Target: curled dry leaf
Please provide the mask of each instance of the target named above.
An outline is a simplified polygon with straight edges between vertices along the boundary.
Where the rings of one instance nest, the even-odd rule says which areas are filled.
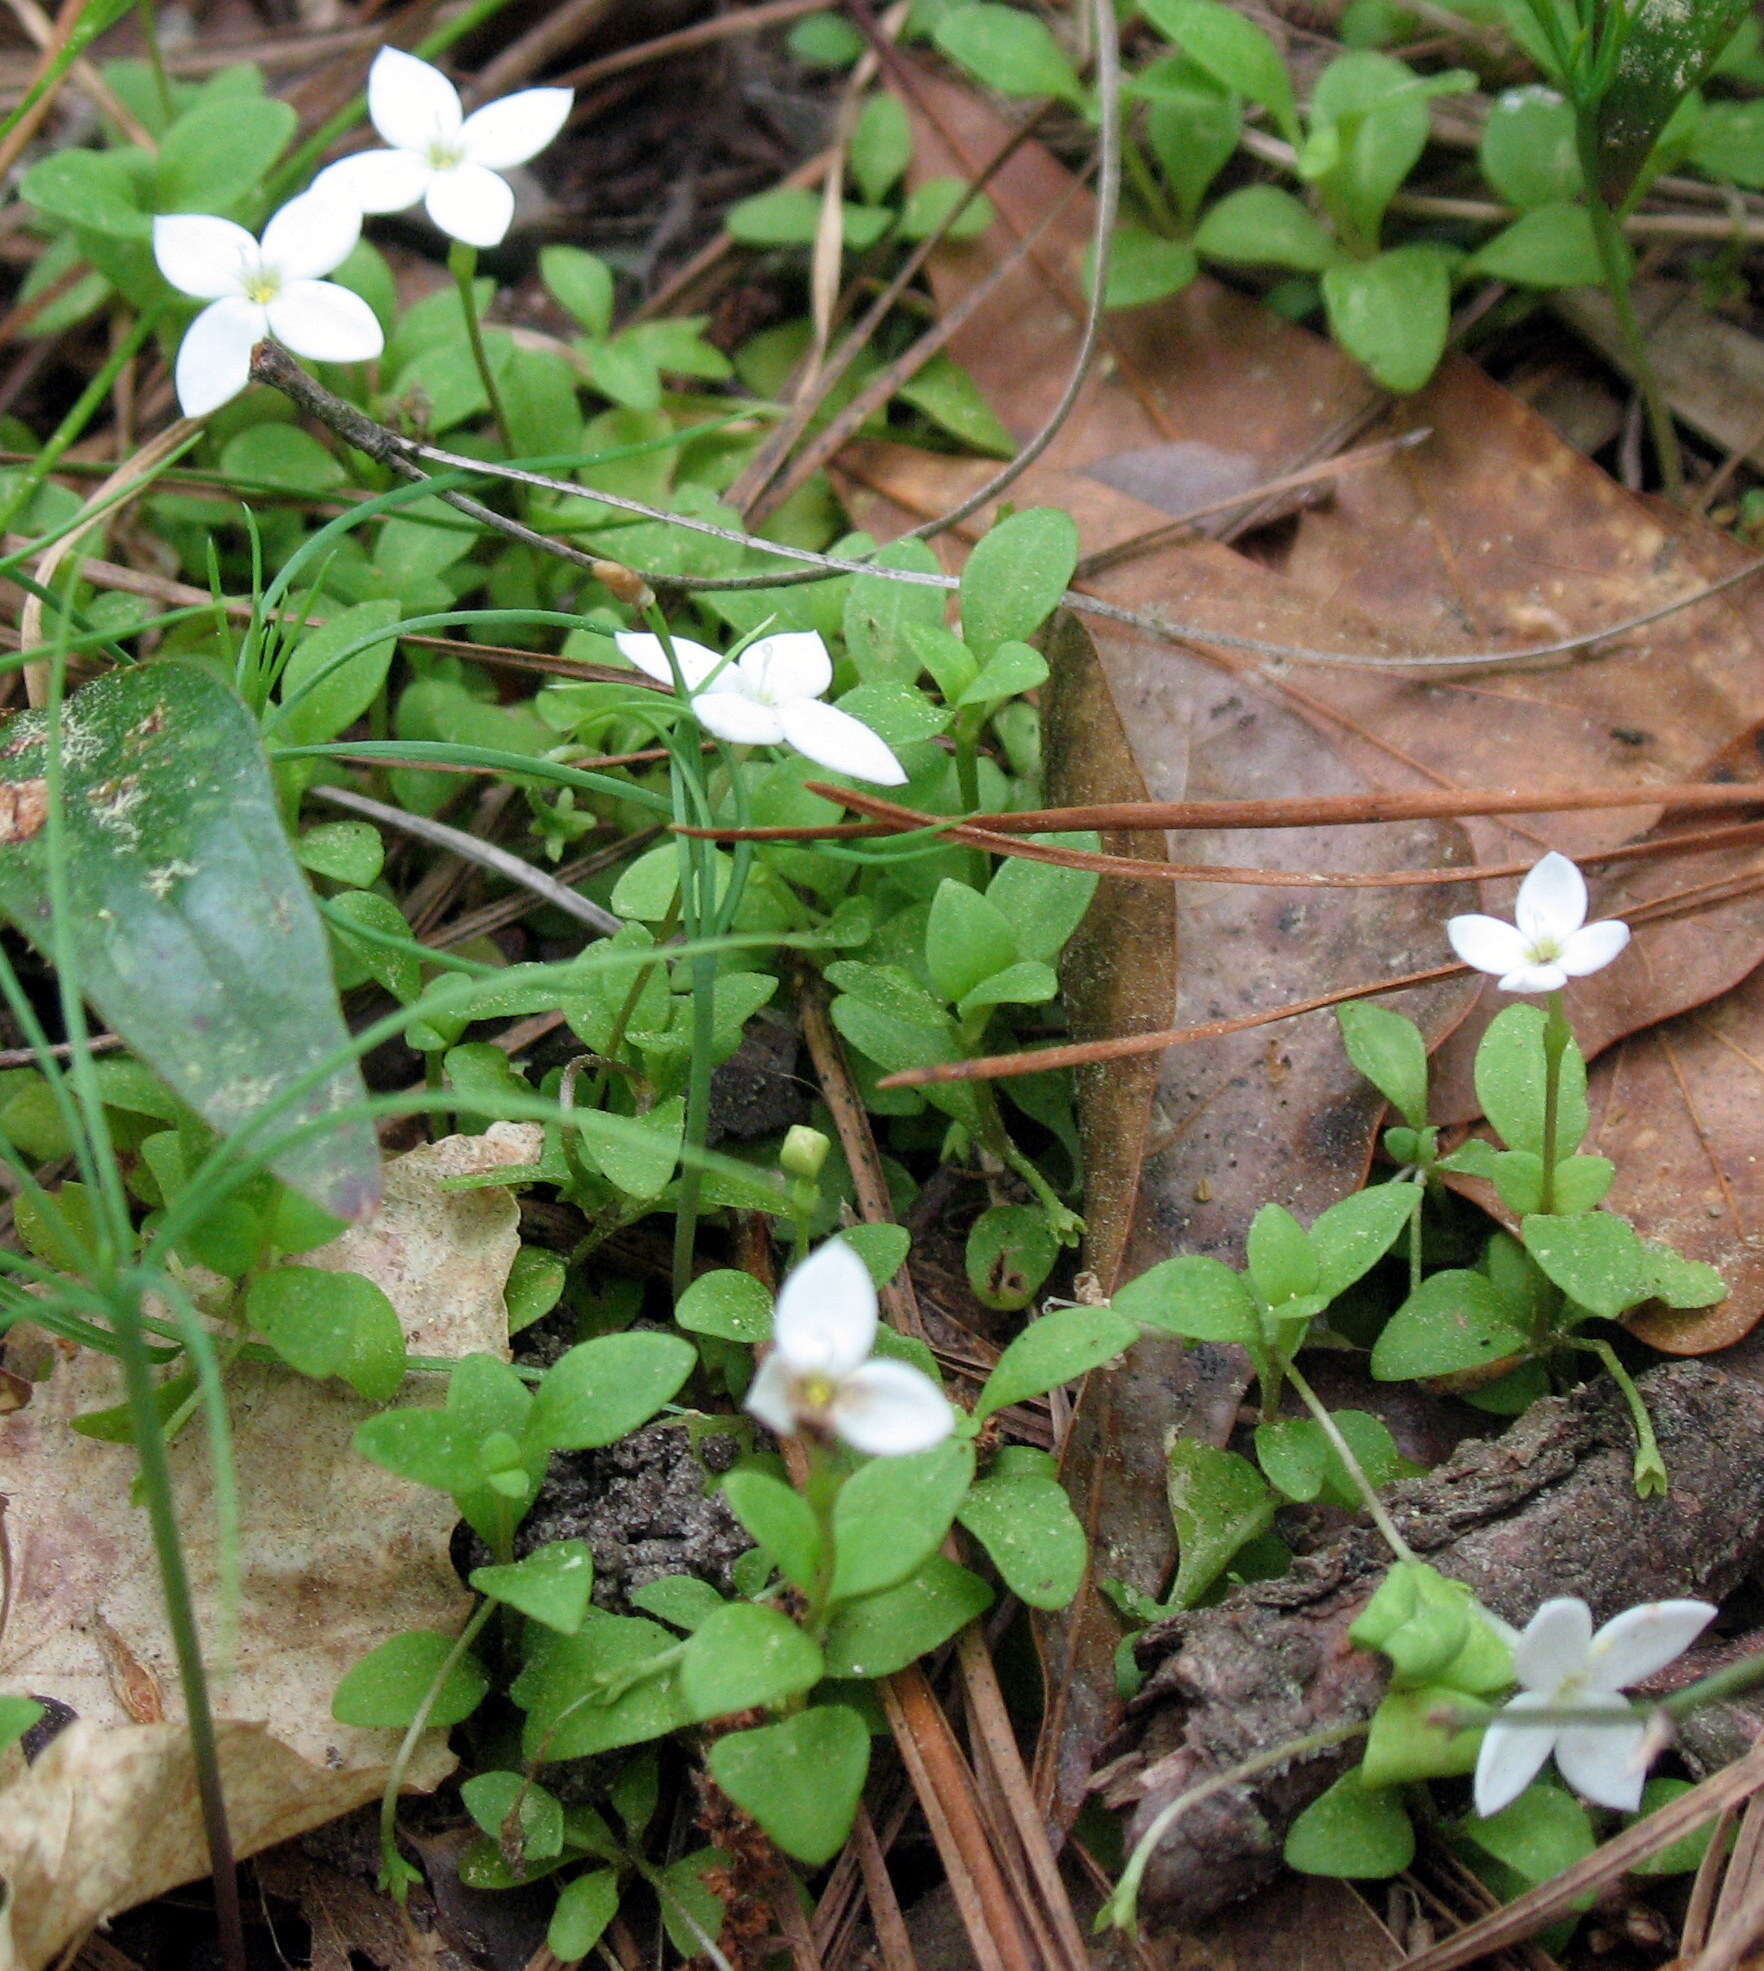
[[[0,1448],[13,1572],[11,1616],[0,1644],[0,1690],[58,1698],[79,1718],[0,1800],[0,1877],[13,1886],[0,1926],[0,1971],[33,1971],[89,1926],[207,1867],[172,1649],[145,1515],[129,1499],[137,1462],[130,1447],[77,1435],[67,1421],[120,1399],[114,1360],[85,1350],[58,1363],[26,1408],[0,1420]],[[400,1481],[353,1452],[350,1438],[372,1407],[340,1384],[248,1362],[227,1372],[241,1519],[237,1621],[228,1625],[216,1542],[211,1468],[199,1420],[171,1445],[178,1516],[220,1718],[234,1839],[241,1855],[318,1825],[378,1794],[398,1734],[336,1724],[330,1698],[344,1671],[369,1650],[403,1629],[456,1630],[471,1606],[447,1551],[456,1514],[445,1495]],[[388,1293],[414,1353],[508,1353],[503,1288],[518,1245],[518,1205],[501,1186],[444,1192],[440,1181],[530,1161],[538,1147],[530,1125],[498,1125],[481,1138],[453,1137],[390,1161],[378,1212],[300,1262],[362,1272]],[[412,1762],[409,1784],[435,1786],[453,1762],[438,1732]],[[410,1378],[402,1401],[441,1401],[440,1378]]]

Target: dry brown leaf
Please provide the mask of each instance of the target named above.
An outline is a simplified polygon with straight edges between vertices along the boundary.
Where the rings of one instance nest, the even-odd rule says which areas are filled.
[[[171,1447],[178,1514],[219,1716],[227,1720],[250,1789],[229,1804],[240,1854],[315,1826],[379,1792],[397,1734],[340,1725],[330,1718],[331,1695],[345,1670],[401,1629],[456,1629],[471,1606],[447,1551],[456,1516],[446,1496],[395,1478],[351,1450],[353,1431],[375,1408],[337,1382],[317,1382],[272,1365],[240,1363],[226,1374],[240,1499],[240,1601],[228,1651],[209,1458],[199,1423],[186,1428]],[[80,1718],[26,1778],[0,1795],[0,1875],[16,1885],[34,1856],[63,1852],[69,1793],[79,1796],[80,1849],[102,1850],[102,1869],[69,1877],[47,1914],[32,1906],[30,1934],[62,1937],[206,1868],[176,1674],[146,1517],[128,1498],[137,1467],[132,1448],[75,1435],[67,1420],[120,1399],[113,1359],[87,1350],[58,1363],[26,1408],[0,1420],[0,1454],[14,1573],[11,1618],[0,1644],[0,1689],[56,1697]],[[441,1180],[532,1160],[532,1126],[500,1124],[481,1138],[450,1138],[391,1161],[380,1210],[301,1263],[361,1271],[387,1291],[416,1353],[508,1355],[503,1287],[518,1244],[518,1205],[503,1187],[444,1192]],[[453,1764],[438,1732],[411,1763],[410,1784],[432,1788]],[[439,1378],[411,1378],[403,1400],[440,1401]],[[110,1799],[119,1816],[95,1833],[87,1822],[93,1799]],[[30,1971],[44,1956],[16,1934],[12,1963]],[[142,1726],[161,1704],[169,1726]]]

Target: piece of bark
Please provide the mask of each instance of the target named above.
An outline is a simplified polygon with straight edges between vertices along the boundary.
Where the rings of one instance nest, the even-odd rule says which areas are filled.
[[[1519,1626],[1550,1596],[1582,1596],[1600,1620],[1647,1599],[1694,1594],[1719,1601],[1764,1555],[1764,1389],[1697,1360],[1658,1366],[1640,1379],[1672,1482],[1667,1497],[1638,1500],[1633,1484],[1633,1430],[1617,1389],[1605,1379],[1535,1406],[1499,1440],[1469,1442],[1430,1475],[1390,1488],[1389,1508],[1416,1553],[1472,1587],[1485,1606]],[[1179,1793],[1249,1757],[1326,1726],[1369,1718],[1387,1686],[1386,1659],[1353,1646],[1346,1632],[1385,1573],[1390,1555],[1374,1531],[1358,1527],[1280,1580],[1242,1587],[1217,1606],[1168,1618],[1136,1639],[1137,1660],[1149,1674],[1094,1786],[1109,1806],[1132,1809],[1129,1846]],[[1139,1911],[1150,1926],[1186,1925],[1264,1884],[1278,1872],[1283,1838],[1293,1819],[1360,1755],[1352,1742],[1208,1798],[1167,1831],[1144,1877]]]

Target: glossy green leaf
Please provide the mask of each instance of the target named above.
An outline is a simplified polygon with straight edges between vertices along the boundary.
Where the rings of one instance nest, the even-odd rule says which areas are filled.
[[[1349,1770],[1297,1817],[1287,1834],[1283,1853],[1287,1865],[1302,1872],[1352,1879],[1383,1879],[1401,1872],[1412,1861],[1416,1847],[1413,1829],[1396,1791],[1365,1787],[1356,1768]]]
[[[760,1281],[738,1269],[715,1269],[694,1279],[676,1305],[675,1320],[686,1330],[750,1344],[765,1341],[772,1331],[773,1297]]]
[[[112,672],[76,692],[65,710],[62,748],[69,910],[62,928],[86,998],[138,1056],[222,1135],[239,1129],[344,1053],[348,1037],[338,1010],[324,934],[281,825],[275,794],[250,716],[229,690],[208,672],[169,661]],[[0,848],[0,907],[39,948],[52,955],[43,818],[47,750],[43,714],[23,711],[10,720],[0,774],[14,817]],[[313,1131],[281,1150],[271,1165],[283,1180],[340,1219],[363,1216],[379,1195],[379,1150],[370,1124],[353,1120]],[[319,1119],[366,1094],[352,1061],[332,1070],[280,1107],[280,1129]]]
[[[1038,1317],[1004,1350],[982,1390],[973,1413],[982,1420],[995,1411],[1074,1380],[1125,1351],[1137,1337],[1137,1322],[1113,1306],[1075,1306],[1054,1309]]]

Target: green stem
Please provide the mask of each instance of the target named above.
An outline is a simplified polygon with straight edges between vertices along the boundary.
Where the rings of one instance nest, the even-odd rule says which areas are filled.
[[[1669,1478],[1645,1401],[1610,1344],[1595,1338],[1573,1337],[1571,1346],[1597,1355],[1619,1388],[1630,1411],[1637,1438],[1637,1448],[1634,1463],[1634,1480],[1637,1496],[1642,1498],[1665,1495],[1669,1488]]]
[[[381,1803],[380,1827],[382,1856],[382,1870],[388,1890],[401,1905],[410,1884],[419,1878],[398,1852],[396,1821],[397,1803],[401,1784],[439,1696],[456,1666],[460,1663],[498,1605],[487,1598],[480,1602],[434,1675],[389,1766]]]
[[[1381,1535],[1399,1561],[1419,1562],[1381,1500],[1335,1420],[1294,1364],[1287,1363],[1284,1375],[1310,1412],[1343,1465]]]
[[[1651,358],[1634,302],[1632,261],[1618,216],[1599,190],[1599,166],[1594,112],[1583,107],[1578,118],[1579,146],[1594,242],[1622,340],[1641,396],[1665,490],[1671,501],[1682,502],[1685,491],[1682,458],[1674,421]]]
[[[118,1295],[112,1312],[118,1353],[123,1365],[134,1440],[140,1460],[142,1484],[187,1715],[186,1723],[213,1879],[217,1924],[224,1958],[230,1971],[243,1971],[247,1963],[234,1858],[220,1776],[217,1739],[201,1647],[173,1499],[171,1467],[155,1401],[150,1357],[143,1340],[135,1303],[124,1293]]]
[[[492,416],[507,454],[513,456],[509,422],[500,392],[489,361],[477,309],[474,288],[478,256],[476,247],[456,240],[449,249],[448,264],[460,293],[467,334],[475,365],[485,388]]]
[[[1561,991],[1557,990],[1549,995],[1543,1039],[1544,1069],[1545,1078],[1539,1210],[1542,1215],[1551,1215],[1555,1208],[1555,1179],[1561,1072],[1565,1055],[1572,1038]]]
[[[1369,1721],[1338,1723],[1292,1739],[1258,1753],[1182,1792],[1156,1815],[1135,1848],[1111,1896],[1098,1913],[1094,1927],[1133,1930],[1137,1924],[1137,1899],[1142,1879],[1160,1841],[1179,1818],[1208,1799],[1268,1772],[1366,1735],[1372,1727]]]
[[[156,10],[152,0],[137,0],[148,58],[162,114],[168,128],[176,116],[175,101],[163,59]]]

